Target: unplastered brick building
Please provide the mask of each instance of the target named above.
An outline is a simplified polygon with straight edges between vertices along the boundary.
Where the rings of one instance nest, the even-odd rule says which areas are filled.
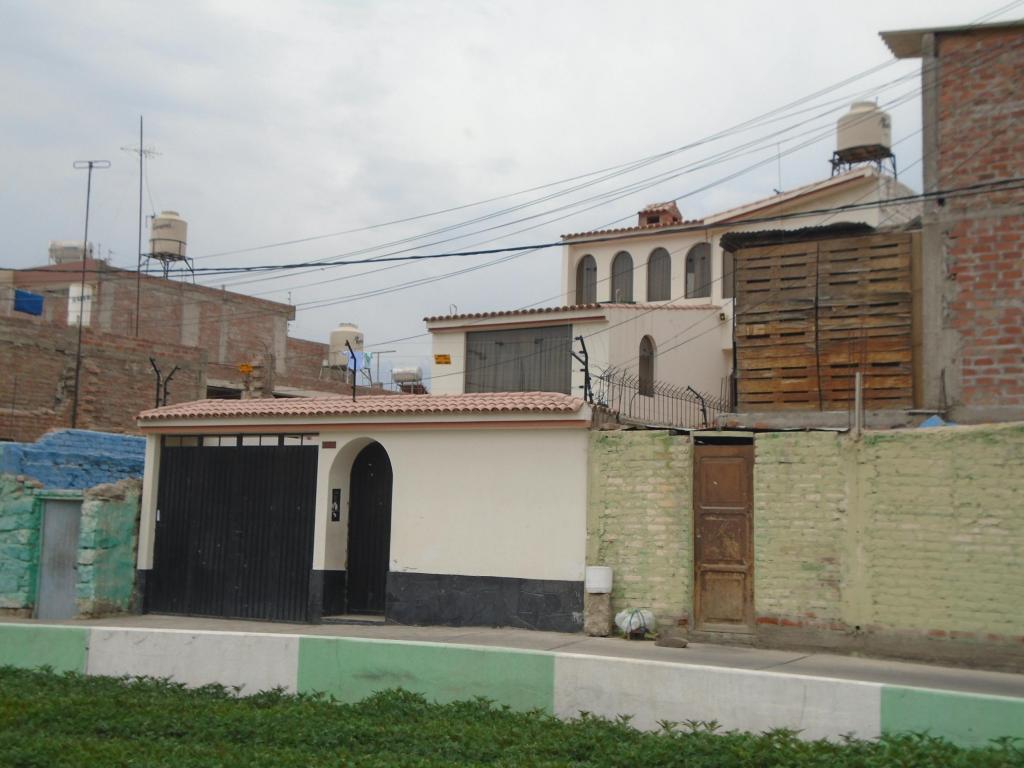
[[[136,413],[165,399],[154,366],[160,370],[161,383],[173,374],[165,392],[168,404],[211,397],[270,396],[301,396],[317,393],[350,393],[348,385],[319,376],[328,345],[289,337],[287,323],[295,317],[294,306],[209,287],[122,270],[90,257],[85,264],[85,291],[81,289],[83,266],[81,260],[24,270],[0,270],[0,439],[31,441],[52,428],[71,426],[72,410],[76,411],[75,427],[134,433]],[[76,407],[75,384],[79,315],[82,319],[81,359]],[[252,371],[239,370],[239,365],[252,366]]]
[[[923,221],[922,318],[924,359],[923,394],[928,407],[947,411],[957,421],[1024,420],[1024,189],[1020,183],[1024,162],[1024,92],[1021,88],[1021,73],[1024,69],[1024,21],[985,25],[886,32],[881,35],[896,57],[922,59],[924,189],[935,196],[926,202]]]

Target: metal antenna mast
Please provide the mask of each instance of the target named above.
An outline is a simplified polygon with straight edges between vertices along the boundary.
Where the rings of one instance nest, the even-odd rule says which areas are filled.
[[[87,263],[89,213],[90,209],[91,185],[91,178],[93,169],[108,169],[112,164],[105,160],[89,160],[87,161],[76,161],[72,164],[74,169],[87,169],[87,190],[85,214],[85,223],[82,253],[82,265],[79,297],[78,332],[77,337],[76,358],[71,418],[71,428],[76,428],[77,422],[82,354],[82,342],[84,318],[86,271]]]
[[[158,156],[162,154],[152,148],[145,148],[143,140],[143,116],[140,114],[139,127],[139,147],[122,146],[120,150],[138,154],[139,160],[139,209],[138,232],[138,252],[136,290],[135,334],[137,338],[139,334],[141,307],[141,277],[142,255],[143,205],[143,198],[144,158]]]

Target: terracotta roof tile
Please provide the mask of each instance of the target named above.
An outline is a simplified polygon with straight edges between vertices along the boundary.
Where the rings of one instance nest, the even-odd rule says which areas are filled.
[[[169,419],[194,418],[202,419],[281,416],[288,417],[376,415],[470,414],[531,412],[562,413],[574,413],[580,411],[583,401],[570,395],[548,392],[524,392],[520,393],[491,393],[444,395],[398,395],[358,397],[355,402],[348,396],[331,397],[234,400],[208,399],[177,404],[141,412],[138,417],[139,422],[152,422]]]
[[[600,236],[647,231],[653,231],[673,227],[698,227],[703,223],[703,219],[692,219],[686,220],[646,225],[636,225],[628,227],[586,231],[561,235],[561,239],[566,240],[590,236]]]
[[[600,309],[603,305],[594,303],[575,305],[566,305],[554,307],[531,308],[472,313],[467,313],[437,316],[430,316],[423,318],[424,322],[430,322],[446,320],[476,319],[496,317],[559,313],[563,313],[582,310],[593,310]]]
[[[653,310],[705,310],[719,308],[711,305],[664,304],[658,303],[592,303],[588,304],[541,308],[519,309],[425,317],[424,322],[433,322],[458,320],[482,319],[545,314],[556,314],[587,310],[599,310],[608,308],[621,309],[632,309],[648,311]]]

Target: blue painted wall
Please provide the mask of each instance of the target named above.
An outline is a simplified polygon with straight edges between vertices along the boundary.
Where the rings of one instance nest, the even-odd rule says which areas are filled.
[[[141,437],[86,430],[67,429],[48,433],[34,443],[0,443],[0,474],[25,475],[38,481],[47,489],[87,489],[100,484],[113,483],[126,478],[142,478],[144,466],[145,439]]]

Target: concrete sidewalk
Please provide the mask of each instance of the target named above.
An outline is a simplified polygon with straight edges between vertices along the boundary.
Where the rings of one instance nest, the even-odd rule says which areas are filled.
[[[1024,698],[1024,675],[822,653],[782,651],[736,646],[694,643],[683,649],[657,647],[650,641],[629,641],[619,638],[594,638],[583,635],[505,628],[463,627],[420,627],[383,624],[373,626],[342,624],[308,625],[146,614],[121,617],[48,623],[72,626],[296,635],[316,637],[339,637],[462,645],[500,649],[528,650],[728,668],[738,670],[766,671],[802,676],[874,683],[1020,698]],[[0,622],[35,623],[31,620],[2,618]]]

